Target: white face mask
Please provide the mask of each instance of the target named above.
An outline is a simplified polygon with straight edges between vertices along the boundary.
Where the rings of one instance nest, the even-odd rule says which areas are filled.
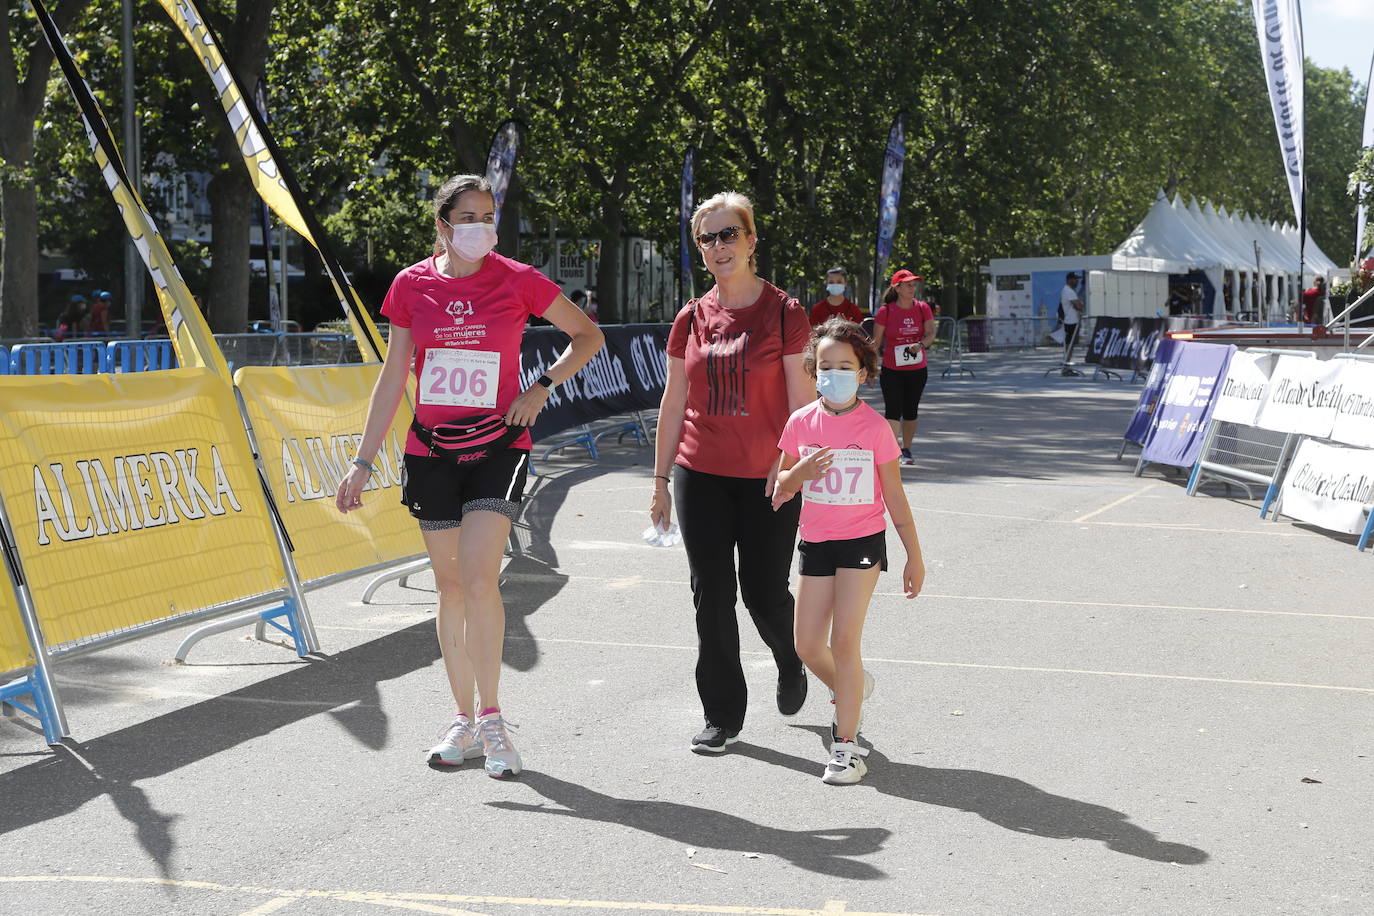
[[[459,259],[469,262],[479,262],[496,247],[497,240],[497,230],[493,224],[482,222],[470,223],[448,224],[452,230],[450,245],[451,250]]]
[[[845,290],[845,284],[833,284],[827,284],[826,289],[829,294],[833,296],[838,296],[843,294]]]

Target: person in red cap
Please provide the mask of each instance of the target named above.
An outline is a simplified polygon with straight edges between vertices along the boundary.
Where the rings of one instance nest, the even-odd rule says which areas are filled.
[[[931,306],[920,298],[924,283],[923,278],[903,268],[894,273],[874,321],[874,343],[883,352],[880,381],[885,403],[885,415],[901,447],[900,465],[907,466],[915,464],[910,448],[918,427],[919,404],[928,378],[926,349],[935,340],[936,322]]]
[[[828,295],[813,306],[810,312],[809,319],[812,327],[818,327],[830,318],[837,316],[861,325],[864,318],[863,312],[846,295],[846,274],[842,267],[834,267],[826,273],[826,290]]]

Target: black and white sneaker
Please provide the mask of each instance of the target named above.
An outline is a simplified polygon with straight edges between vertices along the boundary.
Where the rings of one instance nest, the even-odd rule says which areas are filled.
[[[899,466],[914,466],[915,463],[909,447],[906,447],[901,449],[899,461]]]
[[[708,722],[705,729],[692,739],[691,750],[696,752],[713,753],[723,753],[727,746],[738,741],[738,731],[731,731]]]
[[[804,705],[808,691],[808,679],[804,668],[800,668],[793,674],[780,672],[777,685],[777,705],[780,713],[785,716],[795,715]]]
[[[854,742],[836,742],[831,745],[831,756],[822,777],[824,783],[835,785],[853,784],[859,782],[867,772],[867,766],[863,759],[869,751]]]

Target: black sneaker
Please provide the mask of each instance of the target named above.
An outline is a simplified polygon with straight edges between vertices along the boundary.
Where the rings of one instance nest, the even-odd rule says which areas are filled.
[[[692,751],[711,753],[722,753],[728,745],[738,741],[738,731],[731,731],[708,722],[705,729],[693,738],[691,745]]]
[[[808,681],[804,667],[792,674],[780,673],[777,688],[777,705],[780,713],[785,716],[795,715],[804,705],[808,690]]]

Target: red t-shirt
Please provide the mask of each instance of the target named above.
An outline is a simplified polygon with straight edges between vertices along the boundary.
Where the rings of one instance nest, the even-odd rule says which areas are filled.
[[[693,470],[728,477],[765,479],[778,457],[776,444],[790,412],[782,356],[802,353],[811,334],[806,314],[797,301],[766,281],[761,295],[750,307],[729,310],[718,304],[716,287],[679,311],[669,335],[667,354],[684,360],[688,388],[682,433],[676,462]]]
[[[396,326],[410,329],[416,352],[414,371],[418,380],[416,418],[426,428],[471,417],[505,413],[521,390],[519,377],[521,340],[529,315],[541,316],[560,294],[560,288],[535,268],[491,252],[475,274],[457,279],[440,273],[432,256],[398,273],[384,301],[381,312]],[[406,452],[410,454],[428,454],[412,431],[407,438]],[[528,431],[513,442],[513,448],[529,449],[532,443]]]
[[[1316,310],[1319,306],[1322,296],[1322,292],[1315,287],[1303,290],[1301,294],[1303,317],[1303,323],[1312,323],[1316,320],[1315,317]]]
[[[896,302],[884,304],[875,315],[875,327],[880,326],[884,328],[882,369],[911,370],[927,367],[925,348],[912,346],[920,342],[924,335],[924,323],[934,318],[931,308],[925,301],[915,300],[911,309],[902,309]]]
[[[878,470],[880,466],[899,459],[900,450],[888,422],[866,403],[859,401],[855,409],[841,416],[830,415],[819,400],[792,413],[777,444],[783,452],[800,459],[823,447],[834,449],[835,462],[825,476],[802,484],[800,493],[804,501],[800,516],[800,533],[803,540],[813,543],[864,537],[885,531],[885,505]]]
[[[846,298],[838,305],[833,305],[826,299],[822,299],[813,306],[810,313],[810,324],[814,327],[819,326],[831,317],[838,316],[856,323],[862,323],[864,316],[855,303]]]

